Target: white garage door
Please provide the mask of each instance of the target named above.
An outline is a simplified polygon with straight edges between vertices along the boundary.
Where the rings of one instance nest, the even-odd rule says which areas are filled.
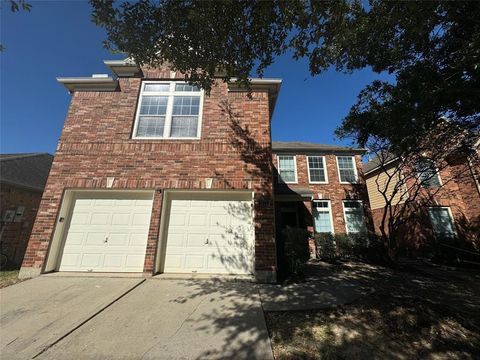
[[[252,222],[252,201],[181,200],[172,200],[171,205],[168,229],[164,273],[187,273],[191,272],[206,273],[217,273],[246,274],[253,273],[253,266],[254,244]]]
[[[59,270],[64,271],[120,272],[142,272],[144,263],[152,206],[152,197],[137,197],[125,196],[113,198],[77,198],[74,202],[74,206],[66,238]]]

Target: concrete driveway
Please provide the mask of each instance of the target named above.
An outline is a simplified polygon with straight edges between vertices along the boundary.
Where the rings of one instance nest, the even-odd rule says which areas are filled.
[[[256,284],[226,280],[179,280],[90,277],[66,277],[44,276],[0,290],[1,358],[10,359],[167,359],[273,359],[270,343]]]

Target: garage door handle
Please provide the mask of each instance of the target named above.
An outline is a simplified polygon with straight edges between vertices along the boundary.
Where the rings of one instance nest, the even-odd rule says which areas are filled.
[[[209,239],[207,238],[206,237],[205,244],[209,244]]]
[[[108,237],[106,237],[104,241],[104,243],[107,243],[108,241]]]

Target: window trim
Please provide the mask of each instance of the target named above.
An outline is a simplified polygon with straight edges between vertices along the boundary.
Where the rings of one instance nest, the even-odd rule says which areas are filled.
[[[277,161],[278,173],[278,177],[277,181],[278,183],[293,184],[298,184],[297,167],[296,155],[290,154],[277,154]],[[295,180],[294,182],[288,181],[288,182],[283,180],[281,176],[281,171],[279,157],[281,157],[282,156],[292,156],[293,158],[294,164]]]
[[[176,81],[172,79],[169,79],[164,81],[156,80],[142,81],[141,84],[134,121],[134,124],[131,139],[134,140],[159,140],[163,141],[168,140],[201,140],[202,119],[203,117],[204,93],[203,89],[200,90],[199,110],[197,128],[197,136],[193,137],[157,137],[147,136],[149,137],[136,136],[140,114],[140,111],[142,100],[144,93],[154,96],[165,96],[169,97],[180,96],[193,96],[190,94],[198,95],[198,92],[175,91],[175,84],[188,84],[188,82],[182,81]],[[165,116],[164,134],[167,132],[171,133],[173,102],[169,99],[167,103],[167,108]],[[170,87],[168,92],[163,91],[155,92],[145,92],[144,89],[146,84],[154,84],[156,83],[168,83]]]
[[[336,155],[336,163],[337,167],[338,179],[340,184],[357,184],[358,182],[358,173],[355,156],[347,155]],[[338,159],[340,157],[348,157],[352,158],[353,162],[353,167],[355,176],[355,180],[354,182],[342,181],[340,171]]]
[[[325,233],[323,232],[317,232],[316,230],[315,223],[315,219],[313,209],[313,204],[317,202],[326,202],[328,203],[328,207],[330,218],[331,230],[333,230],[329,233],[334,234],[335,234],[335,231],[333,219],[333,213],[332,204],[331,200],[321,199],[316,199],[312,201],[312,214],[313,228],[315,233],[320,234]]]
[[[308,155],[306,156],[307,164],[308,180],[310,184],[327,184],[329,183],[328,174],[326,163],[326,159],[325,155]],[[310,169],[309,160],[310,157],[318,157],[322,158],[324,174],[325,176],[325,181],[311,181],[310,173]]]
[[[365,220],[365,213],[364,209],[363,202],[362,200],[357,200],[346,199],[342,200],[342,205],[344,218],[346,234],[350,234],[348,227],[346,215],[346,211],[345,202],[356,202],[360,203],[360,205],[362,212],[362,216],[364,228],[365,231],[367,231]],[[361,234],[361,232],[352,232],[352,234]]]
[[[453,236],[455,239],[458,235],[455,222],[451,209],[451,207],[447,206],[429,206],[427,209],[428,214],[431,208],[432,209],[446,209],[450,219],[453,231]],[[430,217],[430,214],[427,215],[429,215],[429,219],[435,239],[438,239],[438,237],[435,233],[433,224]]]
[[[423,182],[423,185],[422,182],[423,180],[421,178],[420,173],[415,167],[415,172],[416,176],[419,181],[420,186],[425,189],[437,189],[443,186],[442,177],[441,179],[440,173],[438,168],[434,163],[434,162],[427,158],[421,158],[420,160],[428,161],[429,162],[434,165],[435,173],[438,179],[439,185],[440,186],[424,186],[427,185]],[[430,181],[431,179],[432,181],[433,177],[429,179]]]

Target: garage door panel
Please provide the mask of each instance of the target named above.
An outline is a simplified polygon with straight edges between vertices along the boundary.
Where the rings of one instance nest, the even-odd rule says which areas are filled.
[[[188,226],[205,226],[207,223],[207,216],[203,214],[190,214],[188,218]]]
[[[70,224],[66,237],[60,267],[60,271],[107,271],[124,272],[129,271],[142,272],[147,244],[152,204],[152,199],[132,199],[132,193],[125,195],[125,199],[120,198],[108,199],[75,199]]]
[[[167,240],[164,267],[164,272],[234,273],[241,274],[253,272],[253,245],[252,210],[251,201],[201,200],[174,200],[170,204],[170,217],[167,232]],[[184,222],[185,216],[187,220],[186,225],[182,226]],[[248,252],[247,256],[243,255]]]
[[[169,254],[165,261],[165,268],[170,270],[170,272],[175,272],[179,271],[181,272],[184,268],[184,263],[185,255],[183,254],[176,254],[173,253]]]
[[[171,231],[173,232],[169,234],[169,241],[170,245],[173,249],[175,247],[179,247],[183,248],[185,245],[185,237],[186,237],[184,233],[176,232]]]
[[[203,254],[199,254],[201,255],[189,255],[185,257],[185,267],[188,268],[197,269],[195,268],[203,269],[204,267],[204,259],[205,261]]]
[[[67,238],[68,243],[74,246],[77,245],[82,245],[84,238],[84,233],[82,232],[69,232]]]
[[[76,253],[71,253],[69,254],[64,254],[64,256],[62,258],[62,266],[66,268],[70,268],[74,269],[78,268],[78,267],[80,263],[81,255],[80,253],[74,254]]]
[[[83,268],[98,268],[102,262],[103,258],[103,253],[84,253],[81,257],[80,267]]]
[[[184,226],[186,222],[186,214],[178,214],[174,213],[176,214],[172,214],[170,220],[170,225],[173,226]]]
[[[93,214],[92,212],[90,223],[92,225],[107,225],[110,223],[110,219],[111,215],[108,213],[100,213],[94,212]]]
[[[112,217],[111,224],[114,225],[121,225],[130,224],[131,213],[118,213],[117,214],[113,214]]]
[[[107,268],[118,268],[118,269],[122,267],[124,263],[124,260],[125,256],[121,254],[106,254],[105,256],[103,265]]]
[[[138,269],[140,266],[143,270],[144,260],[144,254],[127,254],[125,264],[128,269]]]
[[[108,245],[106,246],[122,246],[129,245],[129,233],[113,233],[111,231],[108,237]]]
[[[94,199],[94,206],[100,207],[105,206],[112,207],[110,206],[115,205],[114,201],[116,200],[110,199]],[[123,199],[122,201],[124,201]]]
[[[129,237],[128,244],[128,245],[133,246],[143,246],[147,244],[148,240],[147,236],[146,238],[144,232],[140,232],[142,233],[131,233]]]
[[[89,223],[90,221],[90,214],[88,213],[83,213],[75,212],[72,217],[71,221],[71,225],[84,225]]]
[[[90,232],[86,234],[86,240],[85,245],[101,246],[105,246],[105,240],[107,237],[107,232],[103,232],[97,233]]]
[[[132,225],[143,225],[148,226],[150,223],[150,213],[136,213],[138,214],[134,214],[133,217]]]
[[[203,247],[205,244],[206,238],[205,234],[187,234],[187,238],[186,245],[188,247]]]

